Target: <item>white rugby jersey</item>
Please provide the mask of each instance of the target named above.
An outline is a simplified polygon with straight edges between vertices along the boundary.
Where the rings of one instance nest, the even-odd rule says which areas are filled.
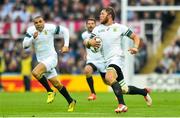
[[[41,61],[51,56],[57,56],[57,54],[54,47],[54,35],[57,34],[62,34],[64,38],[64,46],[69,46],[69,33],[68,29],[62,26],[57,26],[53,24],[45,24],[44,27],[43,31],[41,32],[38,31],[38,35],[36,39],[33,38],[34,33],[37,31],[35,27],[36,26],[32,26],[27,29],[26,35],[23,42],[23,48],[28,48],[32,45],[34,45],[36,56],[38,61]]]
[[[103,58],[101,53],[99,52],[95,53],[90,50],[91,49],[86,48],[87,56],[87,61],[103,61]],[[90,32],[86,31],[82,33],[82,39],[85,40],[90,38],[92,34]]]
[[[131,30],[130,30],[124,25],[116,23],[113,24],[108,26],[101,24],[100,25],[95,27],[92,32],[92,34],[97,36],[101,38],[102,40],[102,54],[105,59],[106,60],[107,60],[115,56],[124,56],[123,50],[122,47],[122,36],[126,35],[131,32],[132,34]]]

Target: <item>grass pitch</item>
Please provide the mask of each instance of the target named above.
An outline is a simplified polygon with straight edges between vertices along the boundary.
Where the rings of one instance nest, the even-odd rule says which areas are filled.
[[[142,96],[134,95],[135,96],[130,95],[126,95],[124,96],[126,103],[128,107],[128,112],[124,113],[117,114],[113,111],[117,106],[117,102],[113,93],[97,93],[97,100],[93,101],[87,101],[87,99],[88,93],[82,92],[71,93],[73,97],[77,100],[77,103],[75,111],[71,113],[67,112],[67,103],[63,97],[59,94],[56,95],[55,101],[51,104],[46,104],[46,100],[47,96],[46,93],[35,93],[31,92],[21,93],[9,93],[1,92],[0,95],[0,117],[180,117],[180,92],[153,92],[151,95],[153,99],[153,106],[151,107],[147,107],[144,100]]]

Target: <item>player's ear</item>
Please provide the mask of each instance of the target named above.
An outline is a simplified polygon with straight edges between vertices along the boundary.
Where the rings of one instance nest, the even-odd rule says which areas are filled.
[[[112,15],[110,14],[107,15],[108,18],[112,18]]]

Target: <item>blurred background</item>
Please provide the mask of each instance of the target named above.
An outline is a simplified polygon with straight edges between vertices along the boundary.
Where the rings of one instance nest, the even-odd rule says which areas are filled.
[[[85,27],[85,20],[92,14],[98,21],[99,13],[103,7],[112,6],[116,12],[116,22],[122,23],[122,6],[121,0],[1,0],[0,3],[0,73],[0,87],[1,91],[44,91],[44,90],[33,77],[31,77],[30,73],[37,63],[33,49],[24,51],[22,48],[22,43],[27,27],[32,25],[32,19],[34,16],[41,15],[44,17],[45,21],[56,24],[60,24],[67,27],[70,32],[70,52],[67,54],[59,54],[59,60],[57,70],[60,75],[59,77],[64,85],[71,91],[87,91],[88,89],[83,73],[83,69],[85,64],[85,50],[82,42],[81,33],[86,30]],[[175,10],[149,11],[135,11],[131,10],[127,12],[127,25],[133,29],[139,35],[143,41],[142,47],[139,53],[134,57],[132,66],[134,71],[132,78],[128,78],[130,83],[143,87],[147,86],[157,90],[180,90],[180,27],[179,29],[180,21],[180,12]],[[127,0],[128,6],[133,6],[138,8],[138,6],[176,6],[180,4],[180,0]],[[99,91],[109,91],[109,88],[103,84],[98,75],[95,75],[95,88]],[[63,41],[61,37],[55,37],[55,45],[57,52],[62,47]],[[82,87],[77,87],[78,85],[82,85]]]

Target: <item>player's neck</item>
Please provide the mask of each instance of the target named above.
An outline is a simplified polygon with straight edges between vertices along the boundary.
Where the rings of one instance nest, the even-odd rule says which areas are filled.
[[[88,33],[91,33],[93,31],[87,30]]]
[[[114,22],[110,20],[110,21],[105,24],[107,26],[109,26],[113,24]]]

